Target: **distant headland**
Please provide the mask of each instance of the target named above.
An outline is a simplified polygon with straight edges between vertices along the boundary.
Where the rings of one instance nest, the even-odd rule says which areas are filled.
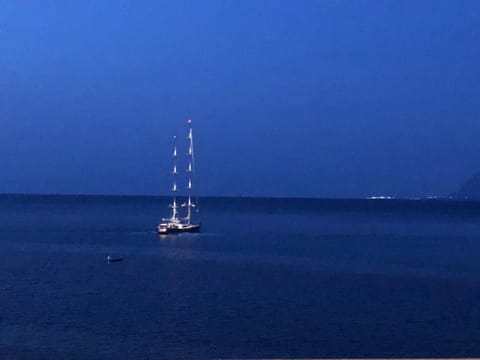
[[[457,191],[451,194],[451,198],[462,200],[463,199],[480,200],[480,171],[471,176],[467,181],[463,183]]]

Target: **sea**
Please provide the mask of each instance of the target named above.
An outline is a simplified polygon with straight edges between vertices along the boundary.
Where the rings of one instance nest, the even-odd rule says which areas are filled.
[[[445,200],[411,200],[219,198],[201,198],[199,206],[202,231],[197,234],[159,235],[153,230],[160,219],[168,215],[168,197],[1,195],[0,200],[0,359],[138,359],[277,358],[480,357],[480,203]],[[123,256],[122,262],[105,263],[105,256]]]

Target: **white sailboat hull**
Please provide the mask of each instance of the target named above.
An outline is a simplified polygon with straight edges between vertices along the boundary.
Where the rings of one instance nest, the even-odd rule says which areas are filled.
[[[199,232],[200,230],[200,224],[191,224],[171,223],[162,223],[157,226],[157,232],[160,234],[178,233],[187,232]]]

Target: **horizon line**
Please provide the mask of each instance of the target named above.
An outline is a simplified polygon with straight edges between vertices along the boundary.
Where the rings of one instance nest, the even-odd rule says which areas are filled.
[[[458,198],[450,196],[433,196],[411,197],[381,196],[349,197],[343,197],[293,196],[270,196],[248,195],[198,195],[199,198],[226,198],[257,199],[283,199],[316,200],[361,200],[384,201],[389,201],[402,200],[406,201],[425,200],[433,200],[468,201],[480,201],[480,199],[470,198]],[[54,193],[4,192],[0,192],[0,196],[34,196],[81,197],[123,197],[160,198],[171,197],[171,194],[113,194],[73,193]]]

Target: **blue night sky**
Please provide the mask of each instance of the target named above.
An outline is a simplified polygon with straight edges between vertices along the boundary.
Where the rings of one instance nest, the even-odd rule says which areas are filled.
[[[360,0],[288,1],[281,0],[131,1],[34,1],[0,0],[0,193],[168,194],[172,135],[186,136],[186,118],[193,119],[200,193],[206,195],[357,197],[384,194],[413,197],[448,194],[480,167],[480,1],[457,0],[391,1]]]

